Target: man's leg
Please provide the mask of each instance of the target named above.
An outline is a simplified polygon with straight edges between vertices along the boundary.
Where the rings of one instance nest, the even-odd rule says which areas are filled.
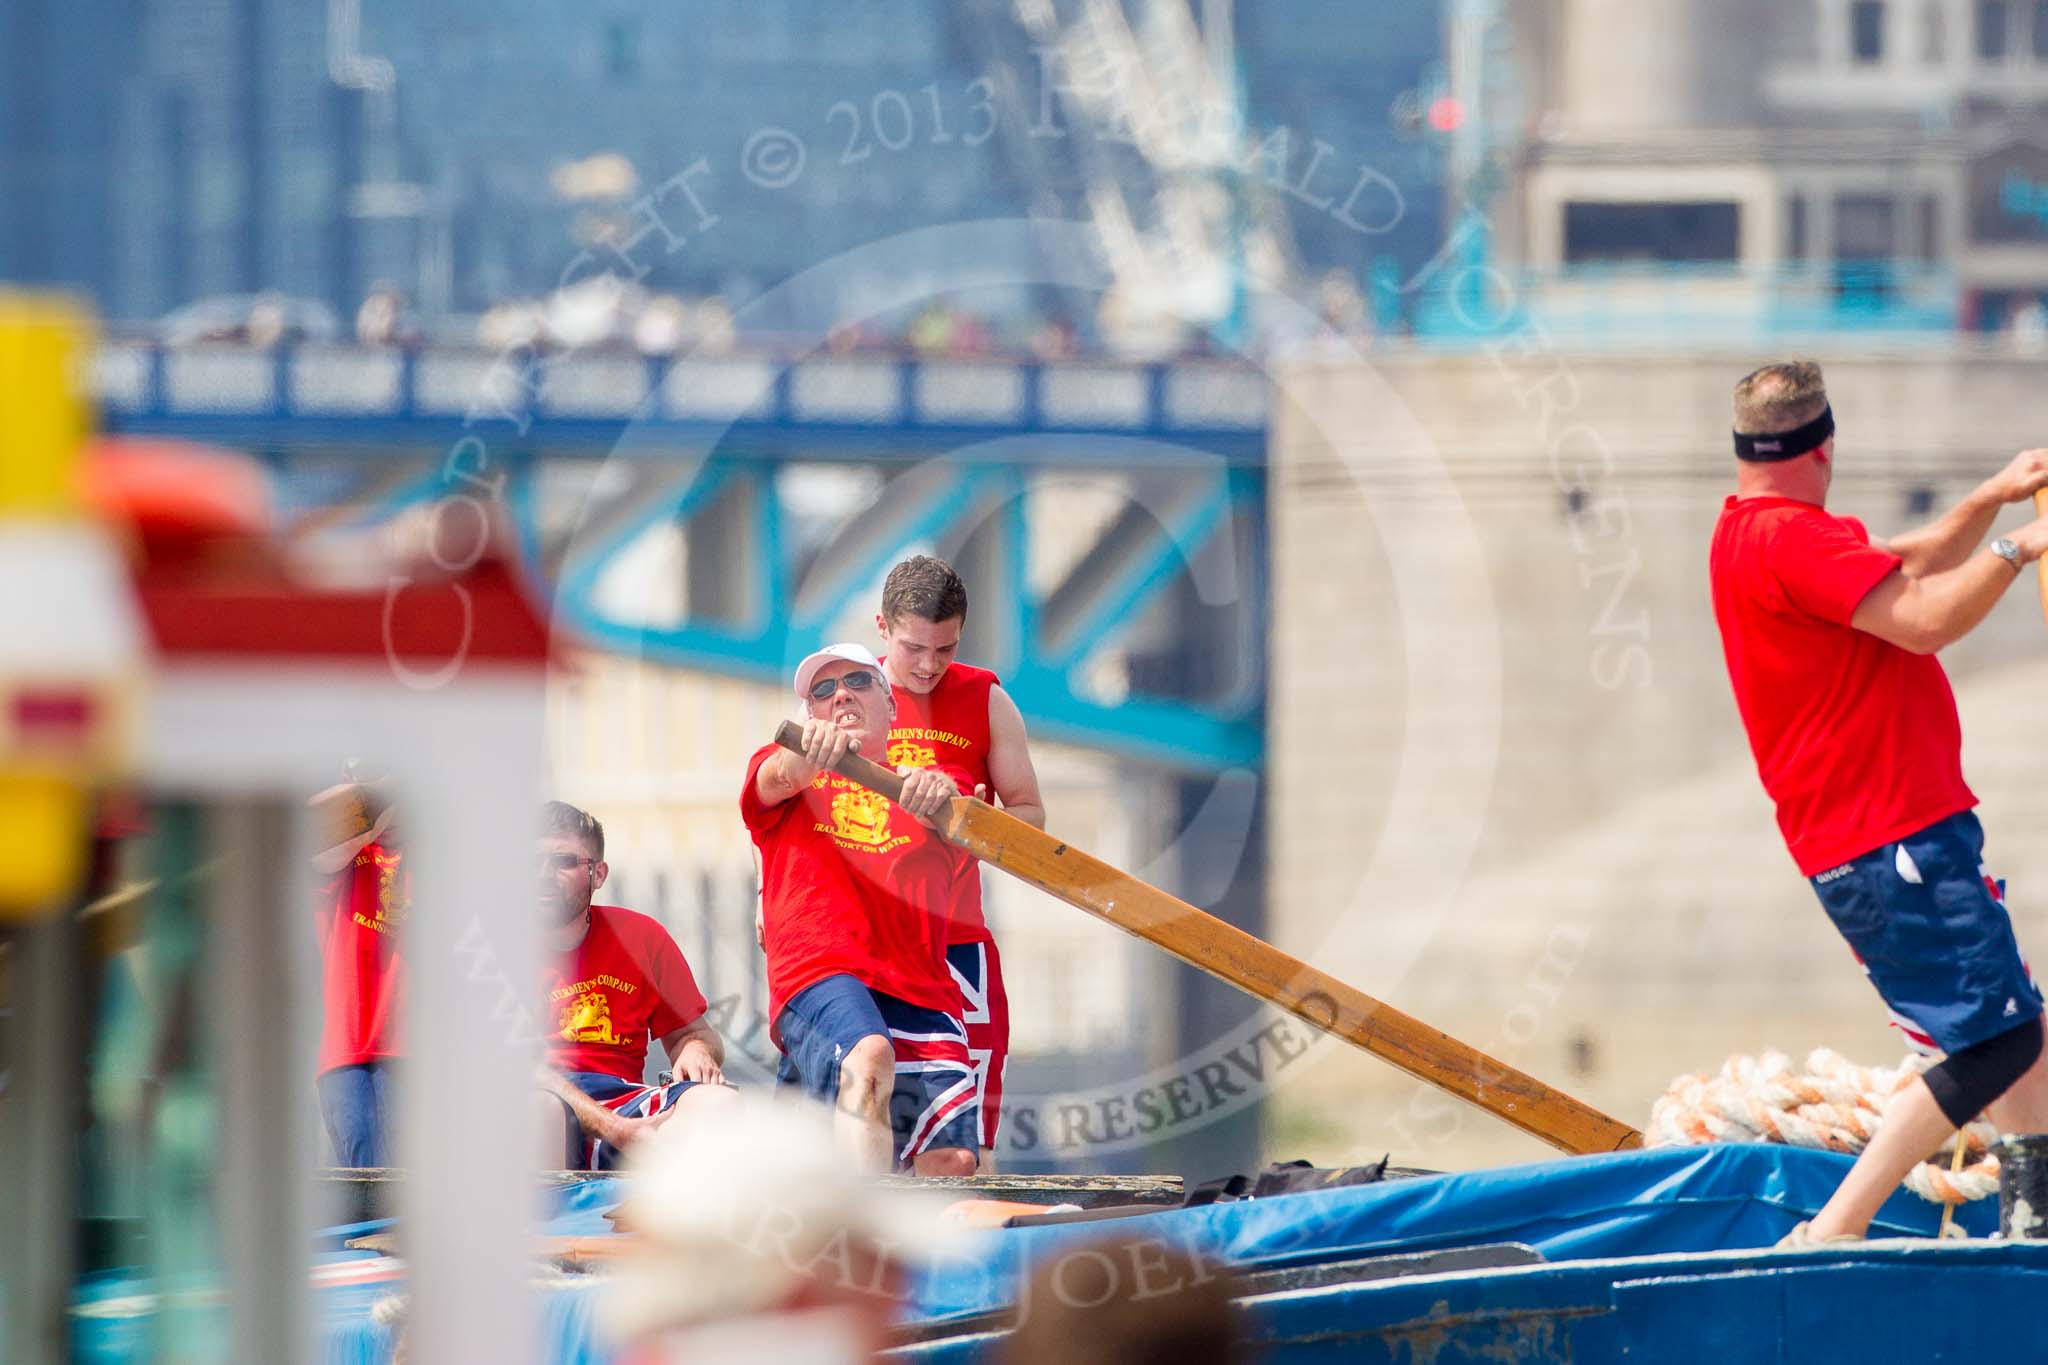
[[[1987,1115],[2001,1134],[2014,1133],[2029,1134],[2048,1133],[2048,1048],[2044,1048],[2026,1072],[2001,1098],[1989,1105]]]
[[[1916,1081],[1892,1099],[1878,1132],[1856,1161],[1849,1174],[1810,1223],[1809,1232],[1815,1240],[1842,1234],[1863,1235],[1880,1208],[1897,1190],[1912,1167],[1934,1154],[1955,1127],[1941,1110],[1925,1081]]]
[[[883,994],[875,998],[889,1027],[896,1060],[889,1115],[897,1161],[919,1176],[968,1176],[978,1169],[979,1085],[968,1056],[966,1031],[957,1016],[944,1011],[919,1007]]]
[[[965,1177],[977,1174],[978,1158],[976,1149],[962,1147],[931,1148],[916,1155],[912,1162],[912,1174],[922,1177]]]
[[[738,1100],[739,1092],[729,1085],[711,1084],[692,1084],[670,1104],[668,1112],[670,1116],[664,1122],[690,1122],[713,1121]]]
[[[395,1066],[402,1064],[390,1061],[378,1061],[367,1064],[371,1096],[371,1129],[373,1136],[373,1153],[379,1166],[396,1166],[394,1142],[394,1113],[398,1084],[394,1071]]]
[[[535,1164],[543,1171],[586,1169],[588,1163],[588,1143],[584,1141],[580,1125],[566,1103],[553,1095],[536,1091],[533,1123]]]
[[[371,1069],[363,1064],[335,1068],[320,1074],[316,1082],[325,1127],[338,1165],[348,1168],[373,1168],[385,1165],[388,1155],[383,1149],[379,1124],[381,1116]]]
[[[888,1172],[893,1160],[888,1108],[897,1061],[881,1011],[869,987],[852,977],[838,974],[813,984],[790,999],[776,1022],[787,1062],[793,1066],[807,1095],[833,1105],[838,1139],[865,1171]]]
[[[844,1056],[840,1064],[835,1122],[842,1144],[857,1157],[862,1169],[884,1174],[893,1168],[893,1147],[888,1108],[895,1081],[895,1054],[887,1036],[870,1035],[860,1039]]]

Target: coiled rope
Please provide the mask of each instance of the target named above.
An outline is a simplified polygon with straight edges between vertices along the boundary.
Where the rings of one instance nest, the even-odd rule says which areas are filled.
[[[1731,1056],[1715,1075],[1680,1075],[1653,1107],[1645,1144],[1652,1147],[1703,1145],[1715,1142],[1767,1142],[1854,1154],[1861,1152],[1878,1129],[1888,1100],[1927,1068],[1931,1059],[1909,1056],[1896,1068],[1860,1067],[1826,1048],[1810,1053],[1801,1072],[1780,1052]],[[1992,1196],[1998,1189],[1999,1162],[1988,1150],[1998,1133],[1981,1118],[1962,1131],[1964,1165],[1951,1170],[1955,1138],[1944,1144],[1938,1155],[1909,1172],[1904,1186],[1929,1202],[1952,1205]]]

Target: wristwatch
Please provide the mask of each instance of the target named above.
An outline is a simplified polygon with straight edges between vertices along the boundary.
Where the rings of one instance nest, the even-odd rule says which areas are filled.
[[[2022,570],[2024,564],[2018,544],[2008,537],[2000,537],[1990,542],[1989,549],[2008,563],[2017,572]]]

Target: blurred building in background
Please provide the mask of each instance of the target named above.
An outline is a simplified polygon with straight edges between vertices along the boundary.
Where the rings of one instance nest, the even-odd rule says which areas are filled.
[[[1568,0],[1565,4],[1510,6],[1508,58],[1529,112],[1510,144],[1493,149],[1513,173],[1492,208],[1503,256],[1526,268],[1532,296],[1567,328],[1591,336],[1603,317],[1636,336],[1658,326],[1703,340],[1699,327],[1787,332],[2040,329],[2040,303],[2048,288],[2048,5],[2032,0],[1710,0],[1645,7],[1609,0]]]

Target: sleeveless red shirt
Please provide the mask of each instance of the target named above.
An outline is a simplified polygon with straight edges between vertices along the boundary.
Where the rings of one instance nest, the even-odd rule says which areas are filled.
[[[900,687],[892,688],[898,712],[889,734],[888,766],[928,767],[937,764],[965,771],[971,786],[989,784],[988,757],[990,743],[989,696],[999,680],[994,672],[955,661],[948,667],[930,693],[921,695]],[[979,861],[966,861],[955,890],[947,940],[949,945],[992,940],[983,916]]]

